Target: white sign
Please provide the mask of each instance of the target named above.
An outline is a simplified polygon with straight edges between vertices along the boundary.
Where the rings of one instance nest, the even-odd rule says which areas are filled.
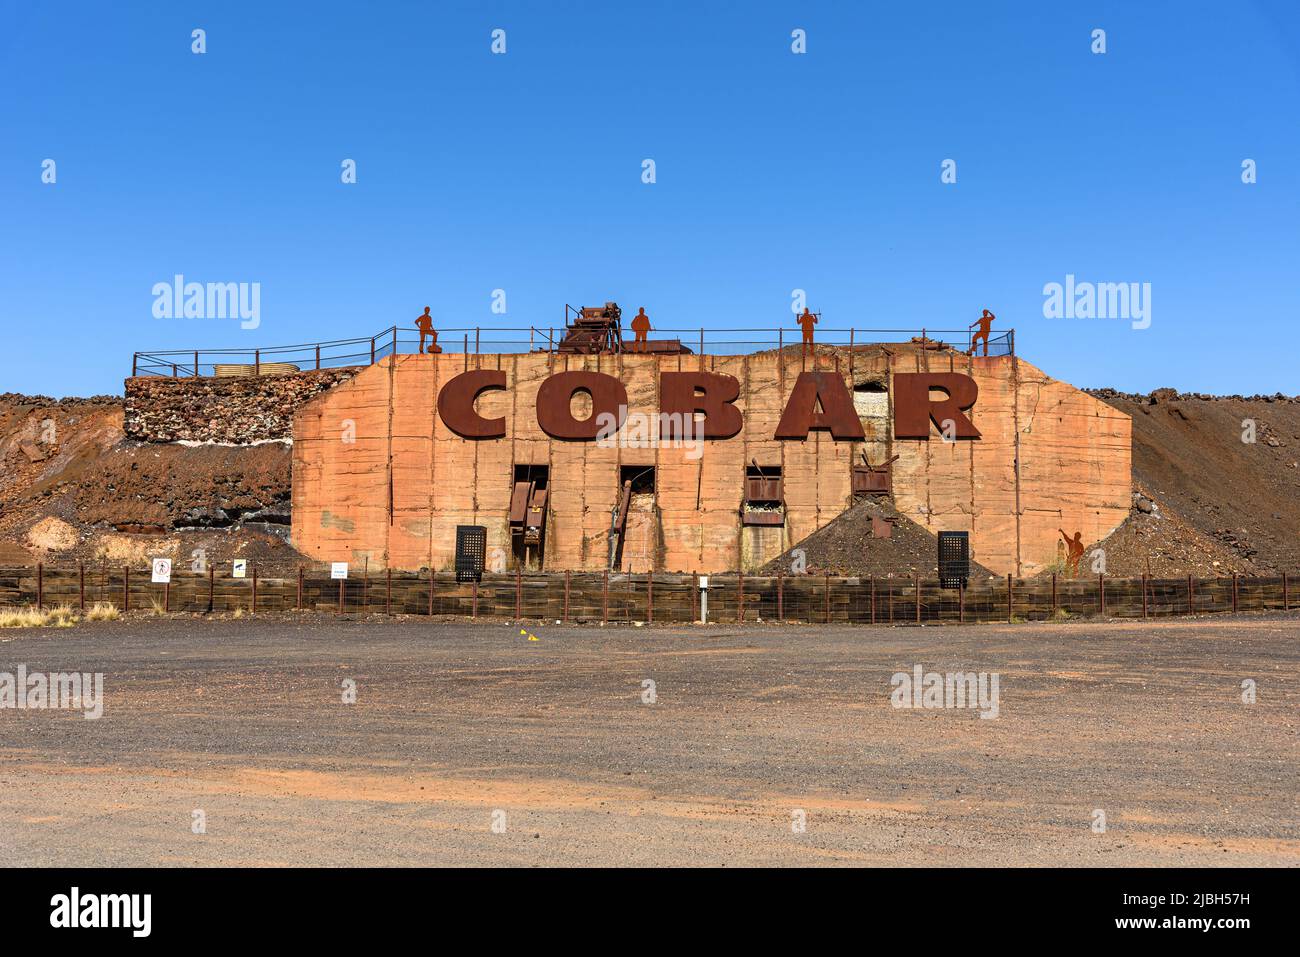
[[[709,586],[708,576],[699,576],[699,587],[704,590],[707,590]]]
[[[152,583],[169,583],[171,578],[171,560],[164,558],[156,558],[152,560]]]
[[[348,562],[333,562],[331,565],[331,579],[346,579],[348,576]]]
[[[247,569],[247,560],[233,560],[232,565],[232,577],[237,578],[245,578]]]

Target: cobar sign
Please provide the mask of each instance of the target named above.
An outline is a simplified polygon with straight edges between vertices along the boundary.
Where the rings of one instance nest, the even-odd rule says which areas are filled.
[[[610,374],[586,371],[566,371],[547,376],[538,392],[535,412],[538,426],[553,439],[593,442],[601,432],[603,423],[615,422],[620,429],[628,416],[628,394],[622,382]],[[975,405],[979,390],[973,378],[962,373],[894,373],[894,434],[897,439],[929,440],[932,422],[946,438],[977,439],[981,433],[964,413]],[[801,372],[794,384],[773,438],[805,441],[812,430],[826,431],[835,441],[861,441],[866,438],[850,392],[840,375],[827,371]],[[739,394],[740,383],[734,376],[703,371],[660,373],[660,421],[679,424],[702,414],[703,439],[727,439],[739,434],[743,425],[743,413],[733,404]],[[504,370],[472,370],[453,377],[440,391],[437,402],[439,416],[448,428],[466,439],[497,439],[507,435],[505,417],[487,418],[477,413],[476,402],[484,392],[507,389],[507,376]],[[571,406],[574,396],[584,392],[591,400],[592,414],[583,420],[574,416]]]

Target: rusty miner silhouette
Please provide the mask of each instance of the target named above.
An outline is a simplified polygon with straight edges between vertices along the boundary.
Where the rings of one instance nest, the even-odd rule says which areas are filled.
[[[805,359],[814,346],[814,326],[818,321],[818,317],[811,313],[806,306],[804,311],[796,320],[802,329],[802,355]]]
[[[983,343],[983,356],[988,357],[990,328],[992,323],[997,317],[985,308],[981,317],[967,327],[973,329],[978,326],[977,331],[972,335],[969,348],[966,353],[969,356],[973,356],[978,342],[982,339]]]
[[[647,335],[652,327],[649,318],[646,314],[644,307],[640,307],[638,314],[632,319],[631,328],[635,335],[634,349],[644,352],[647,348]]]
[[[1066,558],[1066,569],[1071,577],[1077,577],[1079,573],[1079,562],[1083,555],[1085,550],[1082,540],[1082,531],[1077,531],[1072,539],[1062,530],[1058,528],[1069,552]]]
[[[430,311],[430,307],[426,306],[423,313],[417,319],[415,324],[420,333],[419,352],[435,354],[441,353],[442,349],[437,342],[437,334],[433,327]],[[426,350],[425,343],[425,338],[431,338],[431,343]]]

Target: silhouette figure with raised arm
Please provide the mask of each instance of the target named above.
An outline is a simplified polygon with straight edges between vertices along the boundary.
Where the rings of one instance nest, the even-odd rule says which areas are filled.
[[[812,314],[806,306],[804,311],[796,320],[802,329],[802,355],[806,358],[808,354],[814,347],[814,327],[818,320],[817,316]]]
[[[990,329],[992,323],[997,317],[988,310],[984,308],[982,316],[969,326],[968,329],[973,329],[978,325],[978,330],[972,335],[969,348],[966,353],[969,356],[973,356],[977,344],[982,338],[983,344],[983,356],[988,357]]]
[[[1066,568],[1071,577],[1077,577],[1079,573],[1079,562],[1083,555],[1085,550],[1082,540],[1082,531],[1076,532],[1072,540],[1063,530],[1058,528],[1069,552],[1066,558]]]

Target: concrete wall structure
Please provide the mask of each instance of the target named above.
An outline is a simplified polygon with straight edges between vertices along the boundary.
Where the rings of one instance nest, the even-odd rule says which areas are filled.
[[[292,541],[299,550],[322,561],[369,561],[371,567],[451,569],[458,523],[487,526],[490,546],[510,555],[509,506],[516,464],[549,467],[549,501],[544,568],[598,571],[606,566],[611,513],[620,495],[620,465],[656,466],[656,494],[639,498],[629,519],[623,569],[712,572],[759,566],[834,519],[851,504],[851,468],[864,450],[875,465],[894,455],[895,506],[930,530],[969,530],[974,559],[1000,574],[1031,575],[1058,559],[1059,528],[1082,532],[1085,544],[1101,540],[1127,517],[1131,505],[1129,417],[1014,356],[970,357],[952,351],[890,346],[820,347],[805,367],[798,348],[739,356],[500,354],[391,355],[300,407],[294,418]],[[550,438],[537,424],[536,399],[542,380],[556,372],[583,370],[612,374],[625,384],[632,413],[658,414],[659,373],[696,369],[724,373],[739,379],[744,428],[734,438],[707,440],[698,459],[689,448],[626,448]],[[936,430],[928,441],[894,438],[892,427],[893,376],[898,372],[961,372],[976,379],[980,397],[968,414],[982,437],[945,443]],[[852,393],[867,438],[863,442],[835,441],[827,432],[813,431],[806,440],[776,440],[773,433],[801,368],[837,371]],[[507,435],[498,439],[465,439],[449,430],[436,412],[439,390],[466,369],[499,369],[506,373],[507,390],[482,393],[476,408],[485,418],[505,416]],[[741,528],[740,513],[746,467],[753,460],[765,468],[779,465],[784,482],[785,525]],[[582,393],[572,407],[582,417]]]

